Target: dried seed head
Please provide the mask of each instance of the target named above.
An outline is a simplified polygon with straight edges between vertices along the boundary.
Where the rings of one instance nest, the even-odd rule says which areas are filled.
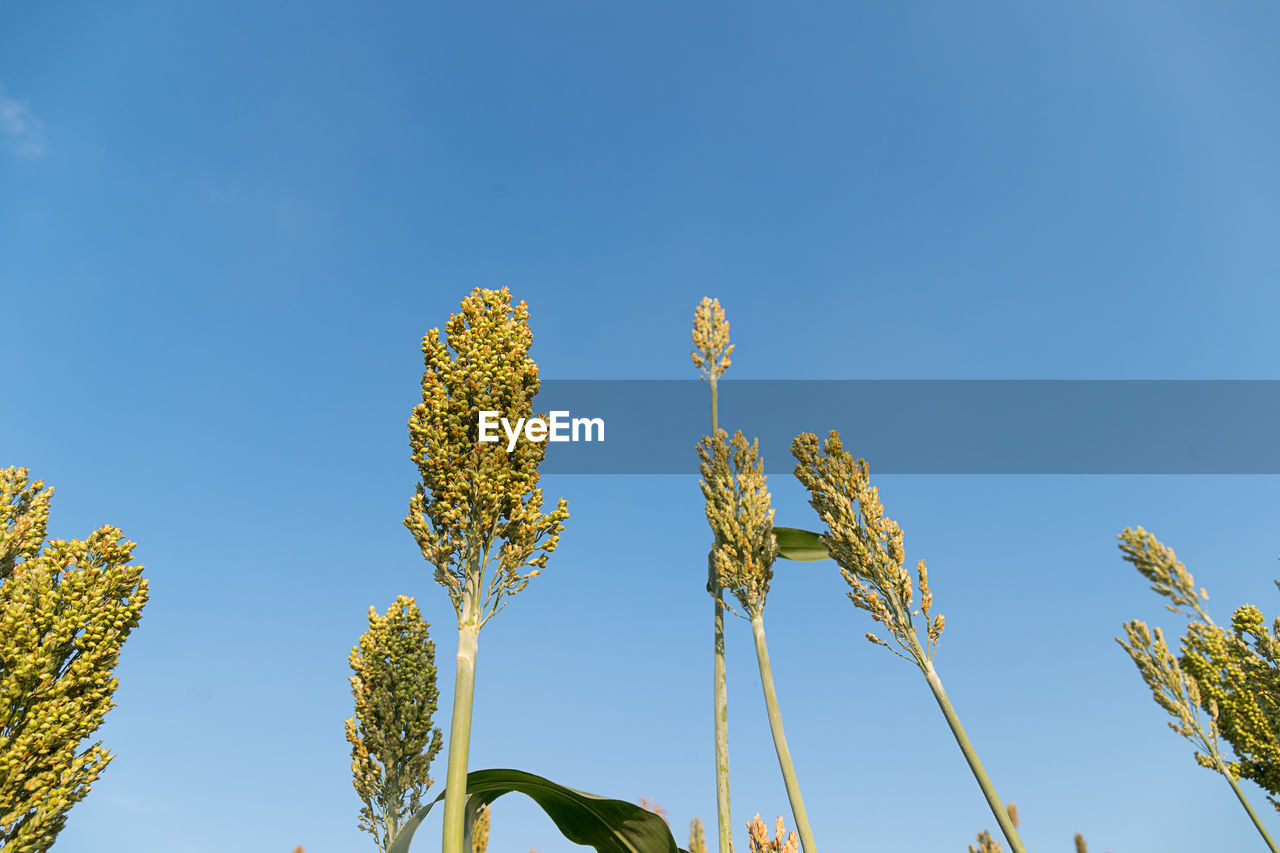
[[[639,805],[646,810],[661,817],[669,824],[668,813],[666,809],[654,799],[644,797],[640,797],[638,801]]]
[[[706,502],[706,516],[715,535],[712,568],[718,587],[733,592],[750,618],[762,613],[773,573],[771,568],[779,553],[773,530],[774,513],[757,441],[748,442],[739,430],[729,442],[726,431],[720,429],[714,439],[705,436],[698,446],[702,477],[701,486]]]
[[[1002,853],[1002,847],[1000,842],[992,837],[989,831],[983,830],[977,837],[978,847],[976,848],[970,845],[968,849],[969,853]]]
[[[422,381],[422,402],[414,409],[409,425],[413,458],[422,476],[405,522],[426,558],[436,566],[436,580],[447,589],[461,620],[465,599],[484,596],[484,602],[471,601],[485,621],[505,605],[505,599],[524,588],[556,547],[568,513],[565,500],[544,516],[538,469],[545,455],[545,442],[518,442],[510,453],[502,443],[479,442],[479,411],[497,411],[511,422],[534,416],[532,401],[540,386],[537,365],[528,357],[532,340],[527,304],[510,305],[510,291],[476,289],[461,303],[462,313],[452,315],[445,327],[445,339],[433,328],[423,339],[425,370]],[[496,545],[498,564],[486,587],[483,581],[486,565]]]
[[[731,362],[729,357],[735,347],[729,343],[729,325],[718,300],[705,297],[696,309],[692,338],[695,348],[691,354],[694,364],[702,371],[704,379],[714,382],[730,366]]]
[[[1197,707],[1201,706],[1201,697],[1197,682],[1193,679],[1185,679],[1186,683],[1186,694],[1191,704]]]
[[[1185,608],[1212,624],[1200,601],[1208,599],[1208,594],[1202,586],[1197,593],[1193,577],[1184,564],[1177,560],[1175,552],[1139,526],[1137,529],[1127,528],[1117,537],[1121,540],[1120,548],[1126,561],[1130,563],[1152,584],[1151,588],[1171,601],[1168,610],[1190,614]]]
[[[1130,656],[1157,704],[1173,718],[1170,728],[1193,743],[1199,751],[1221,760],[1221,754],[1217,745],[1217,726],[1211,712],[1207,719],[1201,717],[1202,698],[1200,686],[1196,678],[1184,672],[1165,639],[1162,628],[1149,629],[1142,621],[1134,620],[1125,624],[1126,640],[1116,639]]]
[[[912,621],[914,585],[910,574],[904,566],[905,553],[902,529],[891,519],[885,517],[877,488],[870,485],[868,465],[861,459],[856,460],[843,447],[839,434],[833,430],[822,446],[815,435],[807,433],[796,437],[791,448],[797,462],[795,475],[810,492],[811,504],[828,527],[822,538],[850,588],[848,595],[854,605],[869,612],[874,620],[887,626],[896,642],[922,669],[933,656],[944,622],[940,613],[928,622],[933,598],[924,561],[916,565],[921,592],[921,611],[926,619],[925,644],[921,644]]]
[[[785,829],[784,818],[777,817],[775,839],[769,839],[768,830],[758,813],[747,823],[749,836],[749,845],[750,853],[799,853],[799,840],[795,832],[788,833]]]
[[[929,618],[933,599],[932,592],[928,584],[927,568],[924,560],[920,560],[917,565],[917,571],[919,579],[921,594],[921,610],[927,622]]]

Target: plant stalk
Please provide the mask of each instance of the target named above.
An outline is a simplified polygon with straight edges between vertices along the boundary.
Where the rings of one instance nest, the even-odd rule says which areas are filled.
[[[399,832],[400,816],[397,810],[392,809],[391,813],[384,815],[386,845],[384,848],[381,837],[378,840],[379,850],[385,851],[394,841]]]
[[[721,600],[722,590],[716,579],[713,563],[713,554],[708,555],[709,591],[714,599],[714,696],[713,701],[719,853],[732,853],[732,827],[730,801],[728,736],[727,727],[727,687],[724,630],[724,610]],[[712,434],[713,440],[718,433],[718,394],[717,377],[709,378]]]
[[[808,820],[794,767],[786,741],[777,698],[765,636],[762,614],[754,614],[751,619],[760,674],[771,731],[786,789],[790,802],[796,827],[804,853],[816,853],[816,847]]]
[[[931,662],[926,660],[922,668],[928,683],[960,748],[970,767],[1013,853],[1027,853],[1004,804],[998,795],[960,721]]]
[[[479,629],[478,614],[472,613],[475,608],[472,595],[464,597],[463,618],[459,624],[459,640],[456,661],[455,691],[450,735],[443,822],[442,853],[470,853],[470,845],[464,846],[470,834],[465,824],[469,745],[474,695],[475,672]]]
[[[714,655],[714,699],[716,778],[719,845],[720,853],[732,853],[731,832],[729,768],[727,721],[727,684],[726,675],[723,607],[719,599],[720,591],[717,584],[715,591]]]
[[[1246,811],[1272,853],[1280,853],[1275,843],[1271,838],[1238,784],[1230,772],[1224,765],[1221,759],[1215,754],[1215,760],[1222,775],[1227,779],[1239,801]]]

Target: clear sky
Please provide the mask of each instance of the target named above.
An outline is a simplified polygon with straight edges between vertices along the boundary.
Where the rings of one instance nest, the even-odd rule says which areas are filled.
[[[529,304],[544,377],[691,379],[689,333],[695,304],[719,296],[733,325],[735,378],[1280,378],[1280,8],[1273,1],[855,4],[124,2],[0,2],[0,317],[6,341],[0,409],[0,465],[23,464],[55,487],[52,535],[82,536],[101,523],[123,527],[152,581],[152,598],[119,666],[118,704],[100,733],[118,757],[72,817],[56,848],[67,853],[198,853],[372,850],[359,830],[342,723],[352,710],[346,658],[370,607],[416,595],[438,641],[443,709],[452,698],[453,612],[401,521],[415,481],[405,424],[419,392],[421,339],[475,286],[508,286]],[[1219,621],[1246,600],[1276,614],[1278,477],[918,476],[880,477],[887,512],[904,527],[909,560],[925,557],[947,629],[936,664],[1002,795],[1019,805],[1029,850],[1067,851],[1077,831],[1099,852],[1257,850],[1261,844],[1223,779],[1197,767],[1112,638],[1129,617],[1182,627],[1117,553],[1115,534],[1140,523],[1171,544],[1209,591]],[[546,477],[549,497],[566,496],[573,516],[547,571],[481,634],[472,767],[516,766],[591,792],[663,803],[683,845],[690,817],[715,821],[705,523],[690,449],[690,476]],[[846,600],[832,563],[781,566],[765,613],[784,719],[815,833],[824,851],[959,851],[993,820],[920,676],[861,637],[870,622]],[[728,646],[734,823],[786,813],[746,624],[731,621]],[[495,808],[491,851],[571,850],[534,806],[513,796]],[[814,524],[800,486],[772,478],[779,523]],[[1276,833],[1280,819],[1253,785],[1244,786]],[[415,849],[437,849],[438,817]]]

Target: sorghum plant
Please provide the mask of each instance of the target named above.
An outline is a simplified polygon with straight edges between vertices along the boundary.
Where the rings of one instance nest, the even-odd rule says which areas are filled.
[[[421,807],[424,793],[433,785],[428,768],[442,746],[442,732],[432,723],[438,700],[433,642],[429,639],[428,628],[413,598],[400,595],[381,617],[372,606],[368,614],[368,629],[351,652],[348,661],[354,674],[349,678],[355,702],[355,717],[345,721],[346,738],[351,745],[353,784],[363,804],[359,825],[374,836],[379,851],[387,851],[407,817]]]
[[[1277,849],[1238,784],[1218,745],[1218,729],[1219,709],[1216,701],[1203,699],[1197,680],[1185,673],[1169,647],[1160,628],[1149,629],[1146,624],[1138,620],[1132,620],[1124,625],[1128,641],[1116,639],[1133,660],[1157,703],[1175,720],[1169,723],[1171,729],[1195,745],[1197,762],[1216,770],[1223,775],[1272,851]]]
[[[698,446],[707,518],[715,534],[712,562],[717,589],[734,593],[752,627],[759,669],[772,737],[804,853],[816,853],[815,845],[784,731],[765,636],[763,615],[778,549],[772,527],[774,516],[757,442],[749,443],[739,430],[730,441],[724,430],[719,430],[713,438],[706,436]]]
[[[41,481],[30,481],[27,468],[0,469],[0,694],[4,700],[0,707],[0,848],[17,853],[48,850],[64,826],[69,808],[83,799],[113,757],[99,741],[80,751],[80,743],[100,727],[119,682],[112,674],[124,641],[137,625],[150,593],[140,565],[129,565],[134,547],[116,527],[103,526],[83,540],[46,540],[52,490]]]
[[[1013,853],[1026,853],[1018,833],[960,722],[932,663],[945,622],[943,614],[931,615],[932,599],[925,562],[919,561],[916,568],[921,597],[919,609],[915,609],[913,580],[904,563],[903,533],[897,523],[885,517],[877,489],[869,484],[869,468],[863,459],[854,459],[843,447],[838,431],[832,431],[823,446],[814,434],[802,434],[793,441],[792,450],[797,462],[794,474],[810,493],[812,506],[828,527],[821,537],[850,588],[848,598],[885,627],[898,649],[876,634],[866,633],[866,638],[916,665],[924,676]],[[913,616],[923,616],[923,643]]]
[[[1196,746],[1196,762],[1222,774],[1272,853],[1280,853],[1236,780],[1241,767],[1226,760],[1217,741],[1223,725],[1221,702],[1229,703],[1231,709],[1230,726],[1246,749],[1260,731],[1274,743],[1275,732],[1268,728],[1263,707],[1274,700],[1252,692],[1240,666],[1242,661],[1257,675],[1255,652],[1240,638],[1217,627],[1203,605],[1209,596],[1202,586],[1197,592],[1193,576],[1177,558],[1175,552],[1142,528],[1126,528],[1119,536],[1122,555],[1152,584],[1151,588],[1169,600],[1168,609],[1193,618],[1183,642],[1181,661],[1173,654],[1159,626],[1153,630],[1137,619],[1124,624],[1128,642],[1116,638],[1134,662],[1157,703],[1176,720],[1169,727]],[[1253,627],[1252,613],[1246,613],[1241,628]]]
[[[703,824],[699,818],[695,817],[691,822],[690,827],[688,849],[687,853],[707,853]]]
[[[976,839],[978,846],[969,845],[968,849],[968,853],[1002,853],[1003,849],[999,841],[993,838],[988,830],[983,830],[977,835]]]
[[[503,444],[479,442],[479,411],[497,411],[512,422],[533,416],[532,401],[540,386],[536,364],[528,357],[532,338],[527,304],[510,305],[510,291],[476,289],[461,303],[462,313],[451,315],[442,340],[438,329],[431,329],[422,341],[425,369],[422,381],[422,399],[409,420],[412,456],[422,476],[405,522],[453,603],[458,622],[459,642],[447,771],[442,853],[462,853],[470,827],[465,826],[464,811],[478,635],[482,627],[538,574],[557,545],[568,511],[563,499],[551,513],[543,514],[538,468],[545,455],[544,442],[519,442],[510,453]]]
[[[1261,611],[1253,605],[1244,605],[1234,612],[1230,630],[1199,623],[1192,624],[1184,641],[1181,663],[1185,671],[1199,683],[1203,700],[1214,702],[1219,709],[1218,727],[1223,737],[1231,746],[1238,759],[1227,764],[1234,775],[1252,780],[1269,793],[1269,801],[1280,810],[1280,734],[1280,645],[1275,637],[1280,633],[1280,618],[1269,631]]]
[[[798,840],[795,832],[786,832],[783,818],[779,817],[776,822],[776,831],[774,840],[769,838],[767,827],[757,813],[752,821],[748,822],[749,846],[750,853],[798,853]]]
[[[732,853],[732,826],[730,808],[729,763],[727,724],[727,690],[724,633],[724,610],[713,564],[713,556],[708,554],[708,591],[714,600],[713,667],[713,701],[719,853]],[[718,434],[718,379],[731,364],[730,356],[734,348],[729,339],[729,326],[718,300],[705,297],[696,308],[692,339],[695,348],[691,354],[694,363],[710,387],[711,435]]]
[[[1151,589],[1170,600],[1167,609],[1193,618],[1198,617],[1209,625],[1214,623],[1202,604],[1209,598],[1207,591],[1202,587],[1197,591],[1193,576],[1177,558],[1175,552],[1139,526],[1137,529],[1127,528],[1119,535],[1121,551],[1124,559],[1135,567],[1143,577],[1152,582]]]

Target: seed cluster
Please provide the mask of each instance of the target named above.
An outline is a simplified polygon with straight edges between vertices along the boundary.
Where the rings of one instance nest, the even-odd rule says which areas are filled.
[[[739,430],[730,441],[725,430],[719,430],[714,438],[704,437],[698,446],[706,515],[715,536],[712,558],[712,570],[718,588],[732,591],[750,619],[763,613],[778,549],[773,532],[774,513],[756,440],[749,443]]]
[[[542,515],[543,492],[537,485],[546,445],[538,442],[519,442],[510,453],[499,443],[480,443],[478,421],[481,410],[497,411],[510,420],[534,417],[532,402],[540,386],[537,366],[529,356],[532,339],[526,302],[511,307],[509,290],[476,289],[461,303],[462,312],[450,316],[443,341],[438,329],[431,329],[422,341],[425,369],[422,381],[422,401],[414,410],[409,423],[413,459],[422,477],[405,521],[427,560],[436,566],[435,580],[447,589],[461,620],[465,602],[478,613],[466,615],[483,624],[545,567],[548,555],[556,549],[569,510],[563,498],[552,512]],[[495,557],[497,565],[485,587],[483,580],[488,563]],[[483,588],[483,604],[476,600]]]
[[[1131,563],[1145,578],[1152,582],[1152,589],[1170,600],[1172,604],[1167,606],[1170,611],[1199,616],[1207,622],[1212,621],[1204,610],[1201,601],[1208,600],[1208,594],[1202,586],[1197,594],[1193,577],[1184,564],[1177,560],[1175,552],[1142,528],[1135,529],[1127,528],[1120,534],[1120,548],[1126,561]]]
[[[1129,642],[1116,638],[1118,642],[1132,658],[1155,700],[1175,721],[1169,723],[1170,728],[1197,746],[1196,759],[1204,765],[1217,769],[1222,759],[1217,743],[1219,711],[1215,701],[1206,702],[1209,719],[1201,718],[1202,697],[1196,680],[1184,673],[1159,627],[1151,629],[1140,620],[1133,620],[1123,625]]]
[[[691,821],[689,834],[688,853],[707,853],[705,834],[703,824],[699,818],[695,817]]]
[[[137,625],[150,593],[140,565],[130,565],[134,545],[115,527],[103,526],[83,540],[46,540],[51,494],[42,481],[31,481],[27,468],[0,469],[0,848],[20,850],[47,850],[65,824],[66,812],[84,797],[113,756],[98,742],[79,752],[80,743],[100,727],[119,682],[112,674],[124,641]]]
[[[1280,647],[1259,609],[1249,604],[1236,609],[1230,629],[1217,626],[1202,603],[1210,598],[1203,588],[1197,589],[1193,577],[1171,549],[1141,527],[1124,530],[1119,536],[1122,555],[1170,602],[1166,608],[1192,618],[1175,660],[1159,629],[1150,630],[1140,621],[1125,624],[1129,642],[1119,641],[1136,663],[1159,705],[1179,721],[1170,727],[1196,744],[1196,761],[1203,766],[1236,778],[1249,778],[1269,793],[1268,799],[1280,810],[1280,702]],[[1237,760],[1228,760],[1217,745],[1219,736],[1231,746]],[[1280,634],[1280,619],[1271,628]]]
[[[349,664],[354,674],[349,679],[355,702],[355,717],[345,721],[346,738],[352,747],[353,786],[364,804],[358,826],[374,835],[380,850],[387,850],[403,821],[421,807],[423,794],[433,785],[428,767],[442,747],[442,732],[433,722],[438,700],[434,647],[420,611],[413,598],[401,595],[383,616],[372,606],[368,613],[368,629],[349,653]]]
[[[766,826],[758,812],[748,824],[749,842],[750,853],[799,853],[799,840],[795,832],[786,832],[783,817],[777,817],[775,838],[770,840]]]
[[[704,380],[715,381],[731,364],[730,356],[735,347],[729,341],[729,325],[718,299],[704,298],[695,310],[695,319],[692,336],[695,349],[691,354],[695,366],[703,372]]]
[[[854,605],[869,612],[874,620],[884,625],[897,643],[922,669],[932,659],[946,622],[942,614],[931,615],[932,599],[925,562],[919,561],[916,568],[921,592],[920,609],[913,611],[914,584],[904,562],[903,533],[895,521],[885,517],[877,488],[870,485],[866,460],[854,458],[843,447],[839,433],[833,430],[821,447],[816,436],[807,432],[793,440],[792,451],[797,461],[795,475],[811,494],[811,504],[828,528],[821,538],[850,588],[848,595]],[[926,642],[922,648],[912,615],[923,615]],[[866,638],[904,657],[878,636],[868,633]]]
[[[1192,623],[1184,642],[1180,662],[1187,674],[1199,684],[1203,704],[1211,701],[1221,710],[1217,721],[1222,737],[1230,743],[1238,760],[1227,764],[1234,775],[1254,781],[1271,794],[1267,797],[1279,811],[1280,802],[1274,795],[1280,788],[1280,650],[1276,637],[1280,630],[1280,618],[1269,629],[1261,611],[1254,605],[1244,605],[1236,610],[1229,630],[1202,623]]]
[[[969,845],[968,849],[968,853],[1003,853],[1003,849],[1001,843],[993,837],[989,831],[983,830],[976,838],[978,846]]]

